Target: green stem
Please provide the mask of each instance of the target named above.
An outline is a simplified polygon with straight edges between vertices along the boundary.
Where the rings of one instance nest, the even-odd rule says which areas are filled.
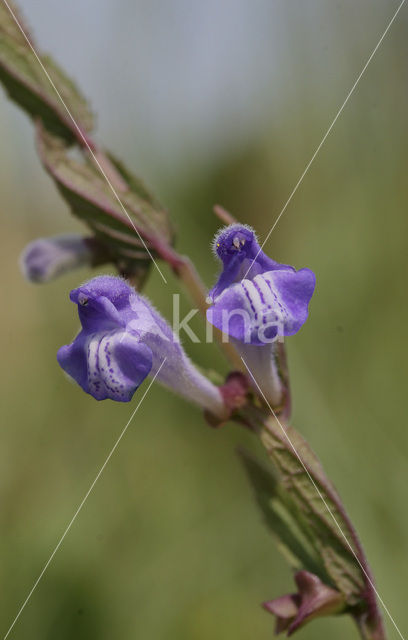
[[[381,614],[377,601],[373,575],[361,543],[356,531],[335,488],[327,477],[319,460],[302,436],[294,429],[285,422],[282,416],[278,419],[263,410],[259,410],[254,406],[248,405],[236,413],[237,421],[243,423],[256,434],[267,451],[269,457],[276,468],[279,476],[288,490],[293,484],[293,474],[303,474],[315,487],[317,492],[327,496],[327,502],[331,505],[328,515],[334,518],[336,524],[341,530],[344,538],[350,540],[352,546],[348,545],[360,569],[364,583],[360,596],[365,605],[362,609],[350,611],[357,624],[361,635],[364,640],[387,640]],[[313,513],[313,509],[309,505],[309,511]],[[290,465],[287,457],[293,461]],[[305,505],[300,505],[303,510]]]
[[[357,625],[358,630],[362,640],[387,640],[385,631],[381,616],[378,617],[376,621],[368,620],[366,615],[362,615],[358,616],[354,615],[353,617]]]

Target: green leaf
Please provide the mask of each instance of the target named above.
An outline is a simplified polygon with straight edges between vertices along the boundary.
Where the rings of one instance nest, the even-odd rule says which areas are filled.
[[[306,523],[301,512],[279,482],[277,475],[271,468],[267,469],[249,453],[244,450],[239,450],[239,454],[244,465],[266,525],[275,537],[278,547],[293,568],[297,570],[304,569],[319,576],[321,580],[327,582],[328,577],[321,559],[305,533]]]
[[[93,118],[85,100],[74,84],[50,58],[39,53],[17,9],[11,1],[10,6],[18,24],[5,4],[0,2],[0,79],[12,99],[36,121],[37,145],[42,162],[74,214],[83,221],[108,248],[119,271],[132,277],[134,281],[142,282],[151,263],[151,253],[169,259],[173,257],[170,246],[174,237],[167,214],[156,199],[139,179],[135,176],[119,161],[98,149],[88,135],[93,125]],[[76,139],[80,143],[83,159],[72,155],[68,146]],[[44,66],[70,113],[65,108],[50,81],[40,65]],[[40,58],[40,63],[31,47]]]
[[[302,531],[317,554],[331,584],[345,595],[348,604],[352,606],[361,601],[366,585],[365,576],[354,554],[355,553],[364,567],[366,562],[355,532],[336,491],[327,478],[319,461],[304,439],[291,427],[285,427],[285,433],[274,418],[256,410],[247,410],[251,412],[246,417],[258,433],[276,470],[280,488],[296,508],[300,517],[293,513]]]
[[[141,198],[157,209],[163,209],[160,203],[140,178],[134,174],[125,166],[123,162],[115,157],[111,152],[107,154],[113,164],[125,181],[131,190]]]
[[[284,486],[302,512],[308,524],[309,538],[322,558],[326,571],[339,591],[345,595],[349,604],[355,604],[361,597],[365,584],[361,569],[353,553],[359,553],[355,543],[354,534],[337,493],[325,475],[320,462],[302,437],[291,427],[287,427],[286,436],[275,419],[269,418],[262,432],[261,439],[271,458],[275,462]]]
[[[52,135],[39,125],[37,131],[37,148],[44,167],[53,179],[61,194],[75,215],[88,225],[96,235],[108,245],[113,255],[125,265],[140,261],[150,261],[145,244],[154,255],[159,244],[170,244],[172,240],[172,231],[167,214],[152,198],[146,199],[126,185],[122,187],[119,196],[127,214],[123,210],[112,190],[98,167],[90,157],[88,162],[75,158],[62,139]]]
[[[11,98],[33,118],[40,118],[49,131],[62,137],[70,143],[77,139],[81,140],[81,136],[60,100],[12,15],[6,5],[1,1],[0,6],[0,80]],[[13,3],[9,1],[9,5],[59,92],[68,109],[84,135],[92,129],[93,123],[93,116],[84,98],[75,85],[58,66],[54,63],[50,57],[40,54],[36,48],[20,14]]]

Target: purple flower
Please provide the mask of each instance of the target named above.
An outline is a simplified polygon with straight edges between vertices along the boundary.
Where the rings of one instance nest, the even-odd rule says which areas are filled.
[[[278,336],[289,336],[295,334],[306,321],[308,313],[308,304],[314,291],[315,277],[312,271],[308,269],[295,270],[292,266],[279,264],[266,256],[260,248],[253,230],[246,225],[234,224],[222,230],[217,235],[214,242],[214,250],[222,262],[223,268],[218,280],[208,296],[209,302],[214,303],[207,313],[207,317],[210,322],[233,338],[246,343],[261,345],[271,341]]]
[[[57,357],[60,366],[88,393],[98,400],[110,399],[121,402],[130,401],[135,391],[149,374],[154,375],[159,371],[157,378],[160,382],[191,401],[219,416],[225,414],[223,401],[220,391],[193,366],[169,326],[145,298],[139,295],[122,278],[111,276],[98,276],[71,292],[70,298],[77,306],[82,329],[71,344],[60,348]]]
[[[22,253],[20,260],[21,269],[24,275],[29,282],[42,283],[50,281],[66,272],[85,265],[95,264],[95,253],[96,245],[91,238],[86,238],[78,234],[66,234],[48,238],[40,238],[28,244]],[[100,259],[98,263],[103,262]]]
[[[281,393],[276,362],[276,345],[271,345],[277,339],[297,333],[308,317],[308,305],[315,287],[315,275],[310,269],[296,270],[289,265],[279,264],[264,254],[259,245],[254,230],[245,225],[235,224],[222,229],[215,238],[213,248],[223,267],[217,282],[209,293],[208,300],[213,306],[207,310],[207,320],[230,338],[255,376],[264,394],[274,404],[279,403]]]

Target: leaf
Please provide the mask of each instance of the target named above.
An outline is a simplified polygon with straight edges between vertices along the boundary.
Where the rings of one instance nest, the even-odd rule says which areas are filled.
[[[116,158],[112,153],[107,153],[108,156],[112,163],[118,171],[132,191],[155,208],[162,209],[161,205],[154,195],[150,191],[143,181],[130,171],[127,168],[122,161]]]
[[[353,553],[357,553],[354,536],[338,495],[324,474],[321,464],[302,437],[293,428],[288,427],[286,432],[288,440],[275,420],[270,418],[266,424],[261,437],[263,443],[278,469],[284,486],[303,513],[309,525],[310,537],[323,561],[327,572],[335,585],[347,598],[349,604],[353,604],[360,599],[365,585],[362,572]]]
[[[49,131],[62,137],[71,144],[78,137],[82,143],[81,136],[35,56],[24,36],[6,5],[1,1],[0,6],[0,80],[11,98],[33,118],[40,118]],[[93,116],[85,100],[72,80],[54,63],[50,57],[40,54],[36,48],[20,15],[13,3],[8,0],[11,9],[27,36],[73,117],[84,135],[92,129],[93,123]]]
[[[276,468],[279,485],[299,511],[302,517],[297,519],[299,525],[317,554],[332,584],[345,595],[349,605],[354,605],[361,601],[363,592],[367,586],[364,574],[354,554],[355,553],[364,567],[366,563],[359,541],[337,493],[327,478],[319,461],[303,438],[291,427],[286,427],[284,432],[276,420],[271,416],[265,416],[262,412],[250,410],[251,425],[260,433],[260,438]]]
[[[37,146],[40,157],[45,168],[55,182],[57,187],[75,215],[87,224],[97,236],[107,243],[114,255],[125,263],[150,260],[145,244],[154,254],[162,243],[170,244],[172,240],[172,231],[167,214],[152,198],[146,199],[125,185],[119,196],[128,215],[124,211],[102,173],[92,159],[84,162],[77,159],[70,152],[63,140],[50,134],[43,127],[37,126]]]
[[[264,517],[265,523],[276,539],[280,550],[294,569],[305,569],[319,576],[322,580],[327,582],[328,577],[321,559],[305,533],[305,521],[299,509],[288,494],[284,490],[272,469],[267,469],[249,453],[243,449],[238,451],[255,494],[259,506]]]

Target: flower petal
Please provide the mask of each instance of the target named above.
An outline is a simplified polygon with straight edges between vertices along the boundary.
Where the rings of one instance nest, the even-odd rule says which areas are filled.
[[[130,401],[134,393],[150,372],[152,365],[152,354],[150,349],[129,332],[121,329],[109,332],[102,332],[86,335],[82,332],[72,344],[61,348],[57,356],[60,365],[84,390],[98,400],[110,399],[122,402]]]
[[[295,334],[307,320],[308,314],[308,305],[315,289],[315,274],[309,269],[305,268],[298,271],[291,271],[283,270],[269,272],[264,274],[265,281],[276,299],[276,301],[286,318],[284,318],[284,335],[289,336]]]
[[[272,341],[278,336],[292,335],[297,332],[307,319],[309,302],[315,286],[315,275],[308,269],[303,269],[297,272],[289,270],[274,270],[255,276],[253,280],[245,279],[225,290],[216,300],[214,306],[207,311],[207,320],[228,335],[240,341],[252,344],[262,345]]]
[[[86,346],[87,336],[83,330],[77,336],[73,342],[69,345],[65,345],[60,348],[57,353],[57,360],[63,370],[87,392],[88,392],[87,375],[87,369]]]

